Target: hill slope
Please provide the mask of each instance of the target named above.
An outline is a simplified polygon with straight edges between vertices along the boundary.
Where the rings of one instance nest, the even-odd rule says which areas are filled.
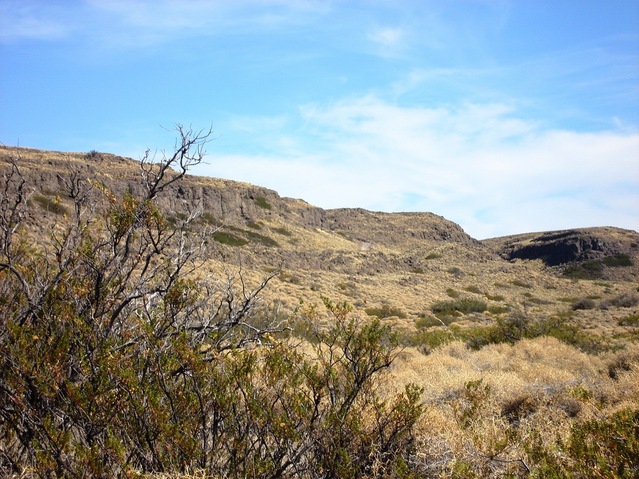
[[[573,303],[584,298],[592,298],[596,306],[573,312],[575,319],[603,331],[619,333],[618,319],[636,310],[615,306],[616,298],[637,294],[639,233],[615,228],[591,228],[558,232],[532,233],[480,241],[473,239],[458,225],[432,213],[384,213],[355,209],[324,210],[298,199],[282,198],[273,190],[233,181],[187,175],[181,183],[173,185],[158,201],[170,222],[180,222],[195,212],[200,216],[192,227],[210,235],[207,268],[211,271],[237,272],[240,266],[248,279],[257,281],[268,272],[282,269],[267,294],[277,307],[289,312],[294,310],[300,299],[318,301],[321,295],[352,303],[356,308],[384,316],[406,330],[434,323],[433,304],[466,298],[485,303],[487,310],[461,314],[451,319],[460,324],[488,324],[506,312],[520,311],[531,316],[547,316],[571,310]],[[39,234],[44,234],[54,221],[59,221],[70,204],[63,187],[73,176],[101,183],[116,194],[139,194],[139,162],[108,154],[61,153],[22,148],[0,147],[0,169],[5,170],[8,157],[20,157],[19,165],[32,190],[31,226]]]

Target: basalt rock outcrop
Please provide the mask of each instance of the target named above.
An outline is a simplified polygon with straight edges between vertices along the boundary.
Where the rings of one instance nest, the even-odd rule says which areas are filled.
[[[597,260],[618,255],[636,254],[639,243],[639,234],[634,231],[608,227],[575,229],[541,233],[532,233],[485,240],[482,242],[494,250],[503,258],[509,260],[521,259],[528,260],[541,260],[548,266],[556,266],[592,260]]]
[[[190,175],[186,175],[181,182],[172,185],[158,197],[157,201],[161,209],[169,216],[183,218],[196,211],[213,220],[216,226],[225,225],[241,226],[254,225],[263,220],[280,221],[285,224],[313,230],[317,229],[339,234],[363,245],[409,246],[424,241],[453,242],[476,247],[478,242],[472,238],[458,225],[432,213],[391,213],[373,212],[358,208],[350,208],[327,210],[311,205],[302,200],[281,197],[275,191],[262,187],[234,181]],[[117,195],[128,192],[137,197],[144,197],[143,185],[140,181],[140,164],[134,160],[104,153],[92,154],[51,152],[24,148],[0,147],[0,169],[6,169],[10,157],[20,157],[19,167],[36,195],[65,198],[65,186],[74,177],[100,182]]]

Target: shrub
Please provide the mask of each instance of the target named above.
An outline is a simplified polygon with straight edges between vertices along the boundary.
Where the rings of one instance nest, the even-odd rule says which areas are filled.
[[[159,473],[178,476],[197,469],[211,477],[362,477],[367,476],[408,477],[415,472],[409,464],[414,454],[413,428],[422,411],[420,389],[410,385],[402,392],[384,401],[375,387],[398,353],[396,337],[377,320],[363,324],[351,318],[347,305],[325,305],[334,318],[332,328],[316,330],[317,317],[306,317],[314,360],[277,335],[283,331],[283,320],[258,314],[257,298],[273,276],[269,276],[252,292],[241,278],[237,287],[232,277],[221,283],[215,279],[194,279],[203,238],[192,237],[182,227],[173,230],[155,203],[156,197],[201,159],[199,150],[192,156],[189,149],[204,138],[181,131],[181,148],[175,155],[154,166],[142,162],[145,197],[117,196],[102,186],[70,191],[81,213],[90,201],[96,217],[74,216],[54,240],[52,250],[41,249],[23,236],[27,188],[15,161],[2,179],[0,209],[0,365],[0,476],[26,475],[38,477],[121,477]],[[171,167],[179,168],[178,174],[166,174]]]
[[[293,234],[291,231],[284,227],[276,227],[272,230],[281,235],[290,237],[294,235]]]
[[[538,406],[536,399],[529,394],[522,394],[512,398],[510,398],[504,401],[501,410],[501,415],[507,419],[511,423],[517,423],[537,410]]]
[[[463,271],[460,268],[456,267],[452,267],[447,270],[447,272],[450,274],[456,277],[459,277],[463,275]]]
[[[469,292],[478,294],[482,294],[482,292],[477,286],[473,285],[470,285],[466,287],[465,286],[464,290]]]
[[[347,304],[336,305],[325,299],[324,303],[334,317],[335,326],[324,332],[315,330],[315,350],[322,368],[312,365],[303,373],[308,383],[311,403],[308,408],[310,415],[320,414],[321,419],[317,425],[317,432],[312,428],[302,436],[311,447],[312,455],[306,467],[313,468],[313,477],[364,477],[375,471],[377,475],[395,476],[398,470],[407,471],[408,458],[413,451],[412,429],[422,412],[420,401],[422,390],[410,385],[392,401],[381,401],[377,396],[373,387],[373,378],[389,367],[397,353],[397,337],[377,319],[367,325],[361,325],[349,318],[350,308]],[[312,313],[309,317],[311,324],[316,324],[317,320]],[[282,377],[288,377],[285,369]],[[319,413],[316,406],[319,400]]]
[[[219,243],[224,244],[230,246],[243,246],[249,243],[249,241],[245,239],[228,232],[217,230],[212,233],[212,238]]]
[[[599,279],[603,277],[604,270],[603,266],[614,267],[618,267],[631,266],[633,263],[629,255],[625,254],[618,254],[606,257],[600,260],[590,260],[567,266],[562,274],[568,278],[577,279]]]
[[[485,312],[488,308],[487,303],[483,301],[471,298],[463,298],[453,301],[441,301],[437,302],[431,306],[431,310],[438,316],[443,315],[467,314],[475,312]]]
[[[252,241],[261,244],[265,246],[274,247],[278,246],[278,243],[272,238],[253,231],[247,230],[233,226],[227,227],[238,235],[227,233],[224,234],[229,237],[226,244],[229,244],[233,246],[242,246]],[[259,227],[259,224],[253,223]]]
[[[639,303],[639,299],[635,295],[627,294],[623,294],[616,297],[609,301],[613,306],[628,308],[635,306]]]
[[[608,364],[608,375],[611,379],[618,380],[620,372],[629,372],[632,368],[632,361],[629,357],[621,355],[623,356],[618,356],[615,360]]]
[[[632,266],[633,262],[629,255],[620,253],[612,256],[608,256],[602,259],[603,264],[610,267],[619,267]]]
[[[421,329],[436,326],[448,326],[458,319],[454,316],[438,317],[427,315],[422,315],[416,320],[415,325]]]
[[[446,289],[446,293],[449,297],[454,298],[459,298],[460,294],[459,292],[451,288]]]
[[[374,307],[366,308],[365,311],[369,316],[374,316],[380,319],[395,316],[402,319],[406,319],[407,315],[404,311],[397,307],[394,307],[388,304],[384,304],[380,307]]]
[[[582,299],[575,301],[572,305],[572,309],[575,310],[587,310],[594,309],[596,305],[594,301],[595,300],[593,300],[589,298],[582,298]]]
[[[432,330],[420,330],[413,333],[405,334],[400,337],[402,345],[411,346],[419,348],[422,352],[427,353],[434,349],[443,345],[459,339],[459,329],[454,324],[445,329],[440,328]],[[444,323],[448,322],[448,317],[442,320]]]
[[[68,213],[67,209],[61,202],[58,196],[52,198],[42,195],[34,195],[33,199],[40,207],[47,211],[57,215],[64,215]]]
[[[539,298],[536,297],[532,295],[528,295],[526,301],[527,303],[534,304],[544,305],[548,304],[552,304],[552,301],[546,300]]]
[[[489,344],[508,343],[512,344],[526,338],[534,338],[542,336],[549,336],[554,337],[587,353],[599,353],[608,349],[608,345],[599,337],[583,332],[577,325],[569,323],[566,317],[554,316],[542,319],[531,319],[526,316],[518,314],[498,318],[495,323],[489,326],[472,328],[464,330],[461,333],[469,348],[477,350]]]
[[[639,326],[639,313],[629,315],[619,319],[617,321],[620,326],[631,326],[635,327]]]
[[[255,232],[249,231],[245,231],[244,234],[251,240],[261,244],[265,246],[272,247],[276,247],[280,245],[273,238]]]
[[[586,477],[596,479],[628,479],[637,477],[639,469],[639,410],[624,409],[607,418],[600,418],[584,422],[575,423],[572,427],[569,437],[564,441],[558,438],[551,446],[545,446],[538,432],[526,447],[532,466],[533,477],[561,478],[566,477]]]
[[[488,385],[484,385],[482,379],[469,381],[464,384],[464,388],[458,394],[459,398],[453,405],[453,409],[457,420],[464,429],[467,429],[478,419],[486,401],[490,394],[492,388]]]
[[[575,279],[598,279],[603,277],[603,266],[600,260],[590,260],[584,262],[567,266],[563,273],[564,277]]]
[[[489,300],[494,301],[504,301],[505,299],[506,298],[502,295],[496,294],[498,295],[494,295],[487,293],[485,293],[485,297]]]

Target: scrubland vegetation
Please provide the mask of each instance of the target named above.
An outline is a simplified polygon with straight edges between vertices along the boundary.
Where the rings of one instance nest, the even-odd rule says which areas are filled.
[[[347,303],[332,301],[328,290],[320,304],[302,302],[293,314],[276,314],[259,300],[274,278],[290,280],[292,273],[270,270],[262,282],[251,284],[241,273],[230,277],[202,274],[207,241],[234,242],[246,236],[263,243],[259,234],[245,230],[221,233],[213,219],[195,215],[167,218],[157,205],[156,198],[202,159],[201,147],[208,136],[182,129],[175,153],[157,163],[143,161],[140,169],[143,195],[116,195],[104,185],[75,176],[65,182],[66,210],[54,198],[31,197],[17,157],[2,173],[0,211],[0,474],[9,477],[220,477],[285,478],[431,477],[450,478],[516,477],[561,478],[633,478],[639,475],[639,349],[636,337],[610,338],[588,332],[569,320],[575,311],[635,306],[638,298],[627,293],[609,299],[571,298],[567,309],[540,319],[501,305],[502,297],[468,284],[462,293],[449,288],[450,301],[435,301],[412,330],[394,331],[385,317],[407,318],[402,307],[386,304],[357,313]],[[34,242],[27,225],[33,201],[49,212],[54,225],[50,236]],[[493,315],[490,322],[461,327],[458,322],[479,313]],[[629,312],[617,321],[625,328],[637,328],[637,314]],[[513,279],[511,285],[528,291],[532,285]],[[263,197],[254,200],[262,210],[272,207]],[[196,221],[207,228],[191,228]]]

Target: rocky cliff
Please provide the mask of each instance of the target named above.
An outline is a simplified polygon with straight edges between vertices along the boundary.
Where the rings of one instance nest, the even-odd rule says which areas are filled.
[[[167,214],[179,217],[197,211],[209,218],[214,218],[217,224],[240,226],[265,221],[274,221],[311,230],[318,229],[336,233],[361,244],[396,246],[415,243],[421,241],[443,241],[471,245],[479,244],[456,224],[432,213],[391,213],[371,212],[360,208],[326,210],[311,205],[301,200],[281,197],[273,190],[236,181],[187,175],[183,180],[167,189],[157,201]],[[76,153],[47,152],[32,149],[0,147],[0,159],[5,165],[8,157],[19,157],[20,168],[36,194],[52,196],[59,195],[64,202],[65,186],[73,176],[99,181],[118,195],[128,191],[135,196],[143,196],[139,163],[133,160],[103,153],[91,155]]]
[[[484,240],[483,243],[489,246],[499,253],[502,257],[509,260],[518,259],[532,260],[537,259],[542,260],[547,266],[556,266],[564,264],[600,259],[616,255],[627,255],[636,253],[639,246],[639,234],[634,231],[608,227],[600,227],[598,228],[586,228],[540,233],[531,233]]]

